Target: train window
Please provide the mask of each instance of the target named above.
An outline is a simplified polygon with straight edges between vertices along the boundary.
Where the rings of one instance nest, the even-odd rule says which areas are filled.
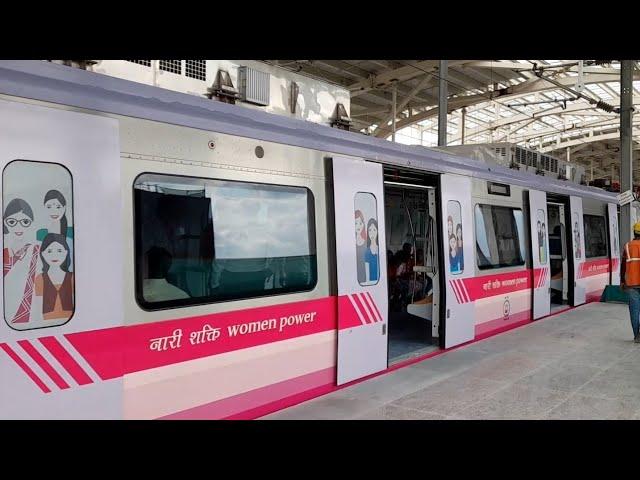
[[[315,286],[317,277],[314,204],[313,194],[307,188],[143,173],[136,180],[134,186],[135,216],[136,298],[142,307],[151,310],[250,298],[310,290]]]
[[[72,178],[69,170],[59,164],[34,161],[14,160],[5,167],[2,178],[3,186],[2,200],[3,206],[3,269],[4,317],[7,324],[13,329],[22,330],[59,326],[68,322],[73,315],[75,308],[74,265],[73,241],[74,235],[72,203],[73,199]]]
[[[603,216],[591,215],[583,214],[585,243],[585,258],[602,257],[607,256],[607,234],[605,217]]]
[[[460,203],[456,201],[450,200],[447,204],[447,240],[448,254],[450,272],[453,274],[460,274],[464,272],[463,233],[461,207]]]
[[[357,192],[354,198],[355,231],[356,253],[357,276],[359,284],[363,286],[374,285],[378,283],[380,270],[379,265],[379,243],[377,213],[377,204],[376,197],[370,193]]]
[[[479,204],[475,208],[475,221],[477,262],[479,269],[489,269],[525,265],[524,255],[525,249],[524,221],[522,210],[514,208],[493,205]]]

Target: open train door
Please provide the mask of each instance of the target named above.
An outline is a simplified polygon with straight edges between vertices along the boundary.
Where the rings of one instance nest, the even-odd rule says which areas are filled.
[[[335,156],[332,160],[334,198],[338,304],[338,340],[337,381],[338,385],[384,370],[387,366],[388,344],[387,330],[388,316],[388,297],[386,269],[386,252],[385,216],[383,190],[383,169],[381,164]],[[377,238],[377,253],[375,244]]]
[[[530,233],[533,271],[533,320],[546,316],[550,314],[550,273],[549,260],[547,204],[546,193],[534,190],[528,190],[529,202]]]
[[[610,242],[609,240],[610,247],[609,251],[611,263],[610,264],[610,281],[611,285],[620,285],[620,259],[619,236],[617,209],[618,210],[617,204],[609,203],[608,206],[609,234]]]
[[[586,280],[584,276],[585,252],[582,200],[580,197],[570,196],[570,234],[572,250],[573,266],[573,307],[586,303]]]
[[[470,281],[475,276],[475,236],[472,219],[471,178],[450,174],[442,174],[441,179],[441,188],[444,247],[444,276],[446,287],[445,333],[445,349],[473,340],[475,335],[475,306],[469,294]],[[450,235],[455,235],[458,225],[462,225],[463,239],[462,252],[456,252],[453,256],[449,245]],[[454,230],[450,233],[451,224]]]

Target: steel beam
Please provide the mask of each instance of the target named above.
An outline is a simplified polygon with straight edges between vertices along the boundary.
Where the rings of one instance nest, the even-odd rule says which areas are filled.
[[[630,60],[622,60],[621,65],[620,108],[620,149],[621,155],[620,174],[621,192],[624,192],[632,188],[633,182],[632,148],[633,140],[632,122],[633,110],[633,79],[634,61]],[[631,219],[631,205],[630,203],[621,207],[620,226],[621,230],[620,235],[621,244],[623,245],[631,239],[632,228]]]
[[[447,88],[447,71],[448,67],[447,60],[440,60],[439,67],[439,82],[438,125],[438,146],[447,146],[447,99],[448,95]]]

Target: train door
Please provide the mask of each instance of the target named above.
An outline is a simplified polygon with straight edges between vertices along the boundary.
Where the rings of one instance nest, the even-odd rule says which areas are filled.
[[[333,192],[335,218],[335,242],[338,300],[338,338],[337,385],[386,369],[388,348],[387,333],[388,310],[386,264],[386,249],[385,216],[382,165],[375,163],[335,156],[332,160]]]
[[[440,313],[439,293],[440,289],[438,224],[439,212],[437,194],[438,176],[424,172],[385,165],[384,174],[387,262],[386,274],[388,281],[389,317],[389,364],[395,363],[426,354],[440,347],[439,317]]]
[[[3,239],[4,270],[0,285],[0,390],[0,418],[25,419],[122,419],[123,321],[122,258],[123,224],[121,209],[120,162],[118,123],[115,119],[59,109],[0,100],[0,167],[2,171]]]
[[[572,280],[573,284],[573,300],[572,305],[577,306],[586,303],[586,280],[584,277],[583,267],[585,259],[585,248],[582,201],[581,197],[570,196],[569,202],[571,223],[570,224],[572,254],[573,264],[573,276]]]
[[[550,311],[550,277],[549,258],[548,237],[547,233],[549,225],[547,213],[547,204],[546,193],[540,191],[528,190],[529,201],[530,235],[531,243],[533,274],[533,320],[549,315]]]
[[[440,181],[441,191],[441,199],[442,231],[444,239],[444,277],[446,287],[445,326],[445,349],[473,340],[475,335],[475,309],[468,290],[468,280],[475,276],[475,237],[472,216],[473,209],[471,192],[472,186],[470,177],[448,174],[443,174]]]
[[[611,285],[620,285],[620,256],[619,235],[617,205],[613,203],[608,204],[609,240],[610,249],[609,247],[610,261],[610,281]]]
[[[568,279],[569,273],[568,264],[566,232],[565,207],[564,203],[548,201],[547,205],[549,262],[550,292],[550,312],[552,313],[564,308],[568,305],[568,290],[569,284]]]

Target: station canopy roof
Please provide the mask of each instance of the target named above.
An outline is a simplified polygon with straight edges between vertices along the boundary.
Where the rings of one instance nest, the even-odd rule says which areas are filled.
[[[607,60],[449,60],[446,78],[448,93],[448,145],[460,145],[462,141],[461,127],[464,109],[464,144],[509,142],[540,151],[561,159],[579,163],[585,166],[588,178],[604,178],[619,180],[620,151],[620,116],[615,110],[620,104],[620,62]],[[339,85],[349,90],[351,95],[350,114],[354,130],[378,137],[391,139],[393,111],[393,95],[396,90],[396,142],[429,147],[437,146],[439,60],[266,60],[267,63]],[[634,180],[640,182],[640,135],[636,129],[640,119],[634,119]],[[640,67],[636,61],[633,86],[634,106],[640,104]]]

